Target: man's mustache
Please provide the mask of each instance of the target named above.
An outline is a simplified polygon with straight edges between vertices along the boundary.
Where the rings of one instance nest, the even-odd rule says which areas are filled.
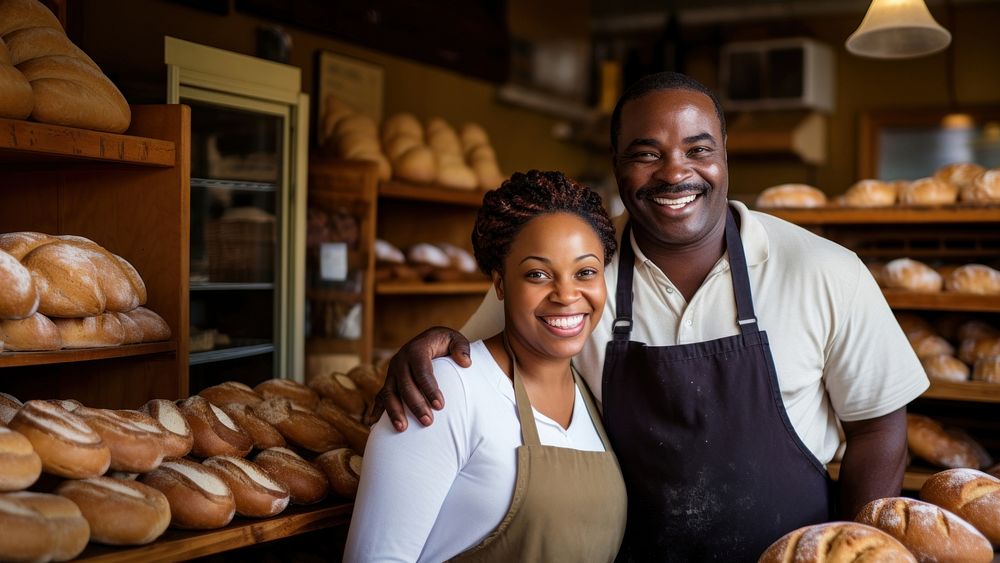
[[[712,188],[707,182],[690,182],[672,185],[662,182],[656,184],[638,189],[636,192],[636,199],[650,199],[655,197],[659,197],[691,192],[704,193],[709,192]]]

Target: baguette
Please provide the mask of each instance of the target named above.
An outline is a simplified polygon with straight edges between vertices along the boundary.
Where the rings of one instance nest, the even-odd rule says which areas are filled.
[[[867,561],[884,563],[907,562],[916,563],[916,559],[899,541],[877,528],[854,522],[831,522],[799,528],[781,537],[769,547],[761,556],[758,563],[825,563],[858,562]]]
[[[220,407],[224,405],[236,403],[253,406],[263,401],[263,397],[258,393],[248,386],[242,383],[234,381],[228,381],[201,390],[198,394],[206,399],[211,403]]]
[[[288,489],[273,479],[262,468],[247,460],[232,456],[217,456],[205,460],[203,465],[216,469],[218,474],[227,484],[233,493],[236,507],[236,512],[242,516],[253,517],[269,517],[281,513],[287,506],[290,499]]]
[[[256,415],[247,404],[232,403],[219,407],[228,415],[250,436],[256,449],[262,450],[273,447],[283,447],[287,445],[285,439],[275,427]]]
[[[949,511],[930,503],[908,498],[896,497],[875,500],[864,506],[855,521],[875,527],[897,539],[913,553],[919,561],[934,561],[942,563],[980,562],[989,563],[993,558],[993,551],[989,541],[969,523]]]
[[[253,446],[253,442],[249,435],[241,428],[223,411],[201,396],[195,395],[183,401],[178,405],[192,431],[194,438],[191,453],[197,457],[206,458],[218,455],[233,455],[242,457],[249,453]]]
[[[161,491],[166,497],[170,507],[172,527],[187,529],[211,529],[220,528],[228,524],[235,514],[235,501],[231,490],[215,471],[198,463],[179,458],[169,458],[163,462],[159,468],[140,477],[141,482]]]
[[[264,401],[253,408],[254,413],[264,420],[273,425],[290,443],[316,453],[321,453],[347,445],[345,437],[330,424],[313,412],[283,398],[272,398]]]
[[[986,537],[994,547],[1000,546],[1000,479],[974,469],[951,469],[932,475],[921,488],[920,494],[921,499],[951,511],[967,521]]]
[[[289,492],[291,503],[307,505],[316,503],[327,497],[329,490],[329,481],[323,472],[294,452],[286,448],[271,448],[258,453],[252,460],[276,481],[284,486]]]
[[[307,386],[292,380],[275,378],[267,380],[257,385],[254,389],[263,399],[284,398],[306,409],[314,410],[319,400],[319,396],[316,391]]]

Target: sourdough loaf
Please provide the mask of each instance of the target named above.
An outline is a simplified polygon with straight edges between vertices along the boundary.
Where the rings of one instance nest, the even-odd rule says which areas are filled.
[[[966,521],[949,511],[930,503],[903,497],[895,497],[874,500],[863,507],[855,520],[860,523],[875,527],[897,539],[915,555],[919,561],[931,561],[943,563],[989,563],[993,557],[993,551],[988,539]]]
[[[975,440],[957,428],[945,428],[936,421],[928,417],[911,413],[907,415],[907,439],[908,445],[913,454],[937,466],[949,468],[978,468],[990,465],[993,461],[987,451]]]
[[[969,469],[952,469],[932,475],[920,489],[920,498],[953,512],[965,520],[981,532],[995,547],[1000,546],[1000,479],[977,470]]]
[[[916,558],[896,539],[877,528],[854,522],[832,522],[799,528],[781,537],[762,554],[758,563],[831,563],[875,561],[883,563],[894,563],[901,562],[916,563]]]

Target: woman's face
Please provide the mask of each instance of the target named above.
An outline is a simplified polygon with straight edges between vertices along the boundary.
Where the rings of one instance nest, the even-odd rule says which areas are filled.
[[[546,359],[566,359],[577,354],[596,325],[604,308],[606,293],[604,277],[604,252],[600,239],[591,226],[575,214],[560,212],[537,217],[526,224],[511,244],[510,251],[504,262],[505,273],[502,277],[496,272],[493,277],[498,297],[504,301],[506,329],[530,354]]]

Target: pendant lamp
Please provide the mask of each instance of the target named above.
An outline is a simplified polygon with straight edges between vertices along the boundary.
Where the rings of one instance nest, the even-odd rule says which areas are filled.
[[[918,57],[938,52],[946,48],[950,44],[951,34],[934,20],[923,0],[873,0],[860,26],[846,41],[846,49],[853,54],[866,57],[886,59],[898,59]]]

